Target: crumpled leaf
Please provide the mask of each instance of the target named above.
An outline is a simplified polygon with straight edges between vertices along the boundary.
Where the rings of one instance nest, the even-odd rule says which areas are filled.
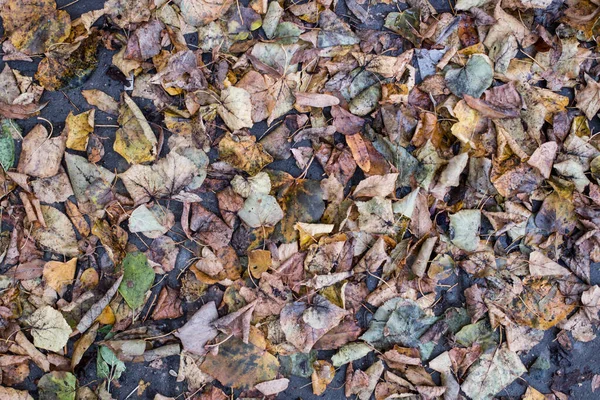
[[[132,309],[136,309],[144,304],[146,292],[150,289],[154,281],[155,274],[153,269],[148,264],[147,257],[142,253],[129,253],[123,260],[122,266],[123,270],[123,279],[119,287],[119,292],[123,297],[127,303]]]
[[[157,156],[157,139],[145,117],[139,108],[131,98],[125,93],[123,93],[123,101],[120,107],[118,120],[120,127],[116,132],[116,136],[114,144],[114,150],[125,158],[130,164],[139,164],[154,161]]]
[[[249,135],[234,135],[227,133],[219,143],[219,156],[221,160],[226,162],[237,168],[242,170],[253,176],[262,170],[265,166],[273,161],[273,157],[264,151],[262,145],[256,142],[256,137]]]
[[[55,352],[59,352],[67,343],[72,330],[61,313],[50,306],[44,306],[36,310],[27,320],[28,323],[31,327],[31,333],[34,339],[34,345],[39,348],[49,350]]]

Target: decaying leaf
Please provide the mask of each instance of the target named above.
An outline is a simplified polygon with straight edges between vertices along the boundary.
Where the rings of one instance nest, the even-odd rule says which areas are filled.
[[[39,348],[49,350],[55,352],[59,352],[66,344],[72,331],[71,328],[61,313],[50,306],[45,306],[38,309],[28,318],[28,322],[31,327],[31,333],[34,339],[34,345]]]
[[[218,380],[223,384],[235,388],[243,388],[248,389],[261,382],[272,380],[276,377],[279,369],[279,363],[276,357],[265,350],[258,347],[251,343],[246,344],[234,336],[218,346],[218,354],[214,355],[209,353],[202,364],[201,369]]]

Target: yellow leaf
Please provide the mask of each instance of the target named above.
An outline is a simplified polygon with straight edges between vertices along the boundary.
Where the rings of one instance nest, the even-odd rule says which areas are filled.
[[[154,161],[157,156],[157,140],[154,133],[140,109],[128,95],[124,93],[124,104],[121,105],[118,121],[121,126],[116,133],[116,138],[114,144],[114,150],[125,158],[130,164],[139,164]]]
[[[67,286],[71,283],[74,278],[76,269],[77,258],[73,258],[67,262],[51,261],[44,265],[43,273],[43,277],[46,283],[58,293],[62,295]]]
[[[76,115],[70,112],[65,121],[65,131],[67,136],[66,147],[78,151],[86,151],[90,132],[93,133],[94,129],[94,122],[95,110],[92,110]]]

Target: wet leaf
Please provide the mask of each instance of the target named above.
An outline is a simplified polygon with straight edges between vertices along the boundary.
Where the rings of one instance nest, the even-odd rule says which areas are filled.
[[[75,400],[76,394],[77,379],[71,372],[53,371],[43,376],[39,381],[38,386],[40,393],[40,399],[49,400]]]
[[[129,253],[123,260],[122,269],[123,267],[123,279],[119,287],[119,292],[123,297],[127,303],[132,309],[136,309],[144,304],[146,292],[150,289],[154,281],[155,274],[152,268],[148,264],[147,257],[142,253]]]
[[[235,388],[248,389],[253,387],[258,383],[275,379],[279,368],[279,363],[276,357],[275,357],[265,350],[258,347],[251,343],[246,344],[234,336],[223,343],[219,345],[218,354],[214,356],[211,352],[206,356],[204,361],[201,366],[202,370],[217,379],[221,384]]]
[[[117,131],[114,146],[114,150],[125,158],[130,164],[138,164],[155,160],[157,156],[157,140],[155,135],[142,112],[132,99],[125,93],[123,95],[123,101],[119,109],[119,116],[118,120],[120,127]]]

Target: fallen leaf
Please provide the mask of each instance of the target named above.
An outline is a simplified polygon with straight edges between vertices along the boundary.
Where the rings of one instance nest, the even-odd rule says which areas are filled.
[[[269,195],[257,193],[255,194],[251,194],[245,201],[243,206],[238,214],[241,220],[251,227],[256,228],[267,226],[273,226],[279,222],[284,217],[284,213],[274,197]]]
[[[142,253],[129,253],[123,260],[122,266],[123,272],[123,279],[119,287],[119,292],[123,297],[129,306],[134,310],[143,305],[145,301],[146,292],[150,289],[154,282],[155,274],[153,270],[148,264],[147,257]]]
[[[301,351],[308,352],[318,340],[339,323],[348,312],[336,306],[323,297],[318,295],[313,298],[313,305],[309,306],[303,302],[295,302],[285,306],[282,310],[280,315],[281,321],[281,326],[287,340]]]
[[[219,143],[219,157],[224,161],[239,169],[243,170],[252,176],[260,172],[265,166],[273,161],[272,157],[264,151],[262,145],[256,142],[256,137],[249,135],[234,135],[227,133]]]
[[[55,208],[48,206],[42,205],[41,210],[46,226],[38,226],[33,230],[32,235],[38,243],[56,253],[71,257],[79,255],[77,239],[72,225],[67,216]]]
[[[84,151],[87,149],[88,139],[89,135],[94,132],[94,116],[95,114],[94,109],[74,116],[72,112],[67,116],[65,123],[65,129],[62,133],[67,135],[66,146],[67,148],[79,151]]]
[[[185,350],[198,355],[205,355],[207,352],[205,345],[216,337],[218,333],[217,329],[212,326],[213,322],[218,319],[218,313],[214,302],[209,302],[201,307],[174,335],[180,339]]]
[[[125,92],[123,95],[123,102],[120,106],[118,120],[120,127],[116,132],[116,136],[114,144],[114,150],[126,159],[130,164],[140,164],[146,162],[154,161],[157,156],[157,146],[158,142],[155,135],[145,117],[139,108],[131,98]]]
[[[504,388],[527,371],[516,353],[512,352],[504,346],[483,355],[477,363],[471,368],[468,376],[461,386],[461,389],[470,397],[474,399],[491,399]]]
[[[31,327],[31,333],[34,339],[34,345],[39,348],[49,350],[55,352],[59,352],[67,343],[72,330],[61,313],[50,306],[45,306],[36,310],[27,320],[28,323]]]
[[[46,283],[62,296],[64,293],[68,285],[72,283],[75,276],[77,261],[76,257],[67,262],[49,261],[44,266],[43,277]]]
[[[17,168],[18,172],[32,176],[42,178],[52,177],[58,173],[65,148],[66,137],[62,136],[51,138],[47,130],[41,125],[36,125],[25,137],[23,141],[21,154]]]
[[[82,90],[82,94],[83,96],[89,104],[96,107],[100,110],[106,113],[113,115],[119,115],[119,106],[118,102],[114,100],[111,96],[102,91],[95,89],[90,89],[88,90]]]
[[[211,353],[207,354],[201,366],[201,369],[218,380],[222,384],[234,388],[248,389],[253,387],[258,383],[275,379],[279,368],[279,363],[276,357],[265,350],[258,347],[251,343],[246,344],[233,335],[232,337],[220,344],[216,355]]]

